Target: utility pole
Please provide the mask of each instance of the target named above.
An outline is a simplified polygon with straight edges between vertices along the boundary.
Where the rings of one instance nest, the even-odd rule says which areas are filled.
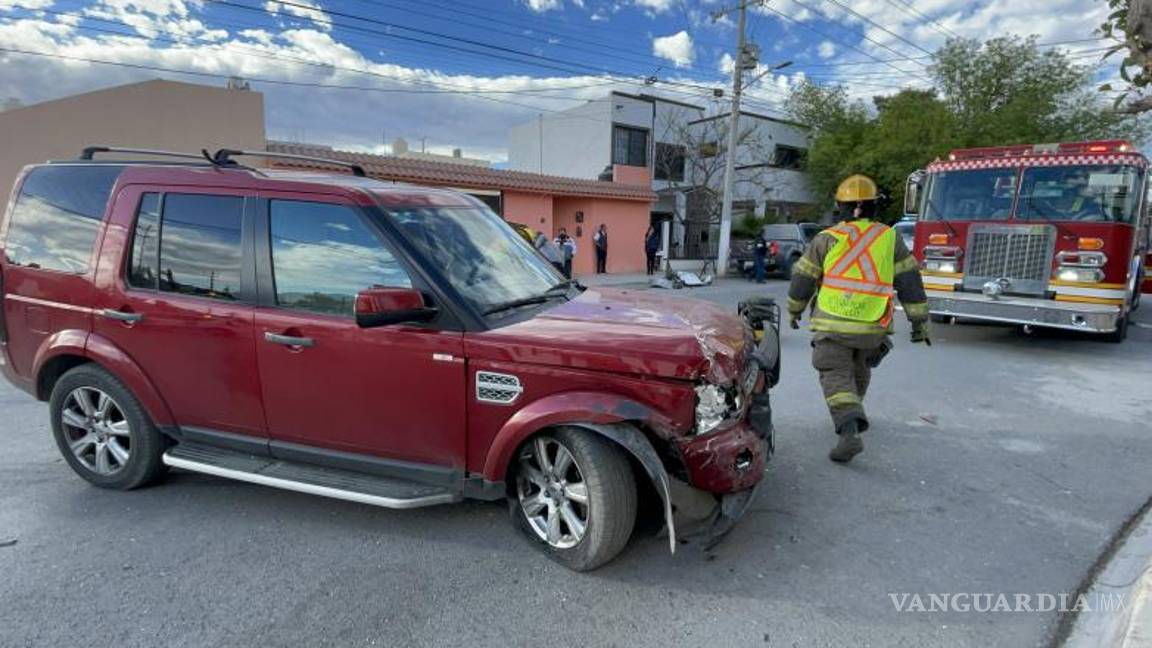
[[[727,147],[725,151],[725,164],[722,197],[722,207],[716,271],[717,277],[727,274],[732,223],[732,209],[736,151],[738,142],[738,132],[743,79],[743,71],[748,62],[746,52],[746,13],[748,4],[762,4],[762,0],[740,0],[738,5],[737,46],[733,69],[733,93]],[[717,21],[732,10],[715,11],[712,20]]]

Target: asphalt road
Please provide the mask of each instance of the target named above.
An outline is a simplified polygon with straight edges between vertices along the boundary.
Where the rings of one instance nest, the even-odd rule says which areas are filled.
[[[670,557],[665,540],[650,532],[635,538],[622,558],[592,574],[572,574],[526,547],[496,504],[472,503],[412,511],[390,511],[184,473],[174,473],[159,486],[128,493],[95,490],[70,472],[51,442],[44,406],[4,384],[0,395],[0,646],[235,646],[420,645],[537,646],[1027,646],[1047,643],[1057,621],[1056,613],[897,612],[890,593],[1057,593],[1074,591],[1114,532],[1150,497],[1152,328],[1136,328],[1123,346],[1070,335],[1021,336],[1009,328],[968,325],[935,327],[933,348],[910,345],[902,322],[895,351],[878,372],[867,404],[873,421],[865,453],[845,468],[825,458],[834,438],[808,358],[807,332],[784,331],[784,382],[773,392],[779,447],[754,510],[711,556],[690,548]],[[731,305],[752,286],[735,282],[691,293]],[[758,288],[782,295],[783,282]]]

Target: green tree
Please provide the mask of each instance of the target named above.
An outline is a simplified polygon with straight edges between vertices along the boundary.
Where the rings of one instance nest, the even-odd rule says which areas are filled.
[[[820,87],[803,83],[790,94],[789,109],[793,117],[813,125],[813,139],[807,159],[815,195],[831,197],[837,184],[850,173],[862,173],[872,176],[891,198],[883,213],[889,221],[900,216],[905,180],[910,173],[955,148],[1117,137],[1141,141],[1146,130],[1142,121],[1114,112],[1093,92],[1089,70],[1073,64],[1062,51],[1040,51],[1034,38],[1004,37],[982,43],[954,38],[936,52],[930,70],[934,88],[926,90],[905,90],[889,96],[873,97],[871,106],[850,99],[847,87]]]

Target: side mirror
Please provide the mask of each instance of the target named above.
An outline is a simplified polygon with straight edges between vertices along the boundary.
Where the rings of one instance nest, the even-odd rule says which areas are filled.
[[[916,171],[909,176],[907,182],[904,200],[904,214],[908,216],[913,216],[919,213],[920,196],[923,187],[924,171]]]
[[[355,315],[357,325],[362,328],[371,328],[402,323],[427,322],[439,314],[437,309],[425,305],[424,298],[420,291],[409,288],[370,288],[357,294],[355,304]]]

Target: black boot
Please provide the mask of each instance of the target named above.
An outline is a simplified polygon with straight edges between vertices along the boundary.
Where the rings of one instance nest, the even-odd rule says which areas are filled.
[[[863,444],[859,432],[859,420],[854,418],[842,424],[837,430],[839,437],[838,444],[829,452],[829,458],[833,461],[839,463],[846,463],[851,461],[855,456],[863,451]]]

